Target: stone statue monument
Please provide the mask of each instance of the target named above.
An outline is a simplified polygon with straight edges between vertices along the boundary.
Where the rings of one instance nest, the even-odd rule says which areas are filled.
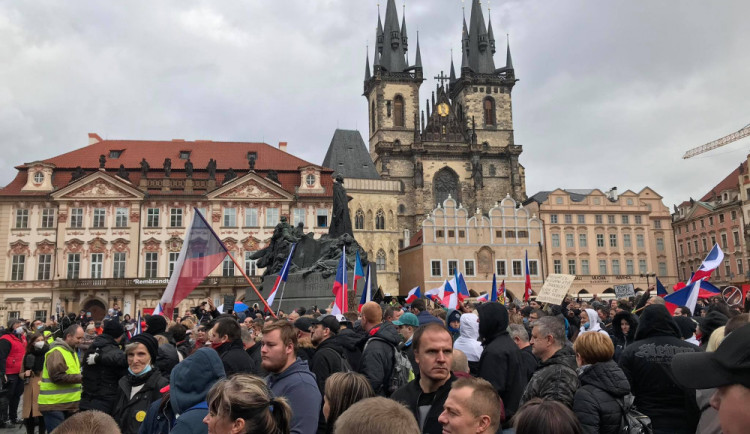
[[[99,168],[105,168],[106,162],[106,157],[103,153],[99,158]]]
[[[336,238],[344,234],[348,234],[353,237],[353,233],[348,204],[351,199],[347,194],[343,184],[344,180],[342,175],[338,174],[334,177],[333,192],[333,213],[330,227],[329,228],[329,237]]]
[[[208,161],[207,170],[209,174],[209,179],[211,180],[215,180],[216,178],[216,165],[217,167],[216,161],[212,158]]]
[[[140,169],[142,178],[146,178],[149,170],[150,169],[150,165],[148,163],[145,158],[143,158],[140,163]]]
[[[129,173],[125,168],[123,164],[121,164],[116,175],[125,180],[129,180]]]
[[[163,167],[164,173],[166,178],[169,178],[171,174],[171,159],[169,158],[165,158],[163,165]]]
[[[185,163],[185,167],[186,177],[188,178],[192,178],[193,176],[193,172],[194,168],[193,164],[189,158],[188,158]]]

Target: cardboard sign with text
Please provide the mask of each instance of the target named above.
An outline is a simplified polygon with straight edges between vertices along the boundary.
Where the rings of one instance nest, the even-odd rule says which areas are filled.
[[[575,275],[561,274],[550,274],[546,279],[536,299],[537,302],[542,303],[548,303],[556,305],[561,304],[567,294],[570,287],[575,279]]]
[[[612,288],[615,290],[616,298],[619,299],[633,297],[635,297],[635,291],[633,283],[628,283],[630,284],[616,285]]]

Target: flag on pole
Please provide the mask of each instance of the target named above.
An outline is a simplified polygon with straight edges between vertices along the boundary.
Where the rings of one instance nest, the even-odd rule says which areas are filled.
[[[371,269],[370,264],[368,264],[365,279],[365,286],[362,293],[358,308],[358,311],[360,311],[365,303],[372,300],[372,290]]]
[[[497,288],[496,279],[496,275],[497,274],[493,273],[493,278],[489,300],[493,302],[496,302],[498,298]]]
[[[289,271],[291,260],[293,256],[296,245],[294,242],[291,247],[290,252],[285,262],[283,267],[278,276],[267,299],[267,303],[270,308],[275,298],[276,293],[282,282],[286,282]],[[268,309],[264,307],[264,311],[268,312]]]
[[[142,333],[142,326],[141,321],[142,323],[141,315],[141,311],[139,310],[137,314],[137,320],[135,330],[133,334],[133,336]]]
[[[405,301],[406,304],[410,304],[414,301],[421,298],[421,294],[419,285],[411,290],[409,292]]]
[[[661,297],[665,297],[668,293],[664,286],[656,276],[656,282],[657,296]]]
[[[458,297],[457,292],[452,286],[450,281],[446,280],[444,284],[443,291],[443,295],[441,303],[444,307],[449,308],[456,309],[458,304]]]
[[[712,284],[704,280],[700,281],[700,289],[698,297],[701,298],[707,299],[721,294],[721,290]]]
[[[500,288],[500,293],[498,296],[498,300],[496,300],[502,304],[507,306],[508,302],[507,295],[506,286],[503,279]]]
[[[440,287],[428,290],[425,295],[428,298],[434,302],[442,303],[443,296],[444,294],[444,290],[446,282],[443,282]]]
[[[337,268],[336,278],[333,287],[333,292],[335,299],[331,314],[334,315],[341,315],[346,312],[347,306],[347,271],[345,247],[343,247],[341,259]]]
[[[192,224],[188,229],[172,274],[159,304],[160,313],[171,319],[175,307],[193,291],[224,259],[228,253],[226,248],[198,210],[194,208],[194,214]]]
[[[724,258],[724,254],[718,244],[715,244],[698,269],[693,274],[690,279],[686,284],[686,286],[690,286],[694,282],[700,280],[708,280],[711,276],[712,272],[720,266]]]
[[[486,302],[490,300],[490,298],[489,294],[485,293],[477,297],[476,300],[479,302]]]
[[[672,315],[678,306],[686,306],[694,313],[700,290],[700,284],[701,280],[697,280],[691,285],[664,297],[665,305],[670,313]]]
[[[459,272],[454,276],[453,287],[456,290],[458,303],[462,303],[464,299],[470,297],[470,292],[469,294],[468,287],[462,273]]]
[[[524,302],[528,302],[532,294],[531,283],[530,279],[529,268],[528,251],[526,251],[525,258],[525,279]]]
[[[357,281],[360,279],[365,277],[364,271],[362,265],[360,257],[359,250],[357,250],[355,257],[355,263],[353,281],[355,295],[357,288]]]

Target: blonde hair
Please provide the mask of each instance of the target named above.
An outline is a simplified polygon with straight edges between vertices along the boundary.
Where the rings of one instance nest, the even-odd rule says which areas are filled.
[[[195,326],[195,322],[192,319],[188,318],[189,319],[184,319],[181,323],[182,325],[186,327],[186,329],[190,330]]]
[[[723,340],[725,336],[725,326],[721,326],[712,332],[707,344],[706,348],[706,352],[715,352],[719,345]]]
[[[262,379],[249,374],[237,374],[229,378],[220,380],[211,388],[206,397],[209,413],[213,416],[231,421],[241,418],[245,420],[245,433],[256,432],[270,434],[289,434],[291,426],[292,410],[285,398],[281,397],[273,398],[270,390]]]
[[[340,415],[358,401],[376,396],[369,382],[366,377],[360,374],[352,372],[337,372],[328,377],[325,383],[324,390],[325,399],[327,399],[330,411],[326,421],[329,426],[333,426]]]
[[[468,388],[473,391],[468,402],[462,402],[475,418],[485,415],[489,416],[491,420],[488,432],[492,433],[496,432],[505,416],[504,411],[504,406],[502,400],[492,385],[486,380],[480,378],[470,377],[464,377],[456,380],[451,387],[453,391],[462,388]]]
[[[168,338],[160,334],[159,335],[155,335],[154,337],[158,343],[159,346],[166,344],[169,344],[169,342]]]
[[[77,434],[81,433],[94,434],[120,434],[121,432],[116,422],[113,417],[101,411],[95,410],[84,411],[79,412],[62,422],[54,431],[57,434]]]
[[[594,332],[580,334],[573,344],[573,348],[578,355],[588,364],[592,364],[611,360],[614,354],[614,346],[611,339],[603,333]]]

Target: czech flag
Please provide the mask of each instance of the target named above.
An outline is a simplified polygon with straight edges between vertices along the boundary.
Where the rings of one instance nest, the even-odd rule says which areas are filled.
[[[674,315],[674,311],[680,306],[686,306],[694,313],[695,308],[700,291],[700,280],[695,282],[691,285],[664,297],[665,305],[670,313]]]
[[[490,298],[489,294],[486,293],[476,298],[477,301],[482,302],[486,302],[490,300]]]
[[[345,247],[343,247],[341,259],[337,268],[336,278],[333,287],[333,292],[335,299],[331,314],[334,315],[341,315],[346,311],[348,303],[347,302],[347,271]]]
[[[194,208],[194,214],[192,224],[188,229],[178,258],[174,265],[174,269],[160,302],[161,314],[169,318],[173,317],[174,308],[192,292],[224,259],[228,255],[228,251],[205,219],[198,210]]]
[[[456,309],[458,304],[458,296],[457,292],[451,285],[450,281],[446,281],[443,288],[443,295],[441,303],[444,307],[449,308]]]
[[[289,271],[291,260],[293,256],[296,245],[294,242],[291,247],[290,252],[286,260],[282,269],[279,274],[269,295],[267,299],[267,303],[269,307],[271,306],[274,301],[276,293],[282,282],[286,282]],[[264,311],[268,312],[268,308],[264,307]]]
[[[657,277],[656,282],[657,296],[661,297],[665,297],[668,293],[664,286]]]
[[[528,251],[526,251],[525,260],[525,279],[524,302],[528,302],[532,293],[531,283],[530,279],[529,268]]]
[[[710,278],[713,271],[720,266],[724,258],[724,252],[720,249],[718,244],[715,244],[700,266],[691,277],[691,278],[686,284],[686,286],[690,286],[694,282],[700,280],[706,280]]]
[[[721,290],[707,281],[702,280],[700,283],[700,291],[698,297],[704,299],[713,297],[721,294]]]
[[[452,283],[452,287],[456,290],[457,296],[457,300],[459,303],[470,296],[467,285],[463,276],[460,272],[455,275]]]
[[[367,273],[365,279],[365,287],[362,293],[358,309],[360,312],[364,304],[372,300],[372,289],[371,285],[372,283],[370,274],[371,272],[370,264],[368,264],[367,269]]]
[[[443,282],[443,283],[440,287],[429,290],[425,293],[426,297],[435,302],[442,302],[442,299],[444,294],[444,290],[446,282]]]
[[[420,287],[418,286],[409,291],[408,295],[405,301],[406,304],[410,304],[421,297]]]
[[[364,271],[362,265],[360,257],[359,250],[357,249],[355,257],[355,263],[353,281],[355,294],[357,287],[357,281],[360,279],[365,277]]]

